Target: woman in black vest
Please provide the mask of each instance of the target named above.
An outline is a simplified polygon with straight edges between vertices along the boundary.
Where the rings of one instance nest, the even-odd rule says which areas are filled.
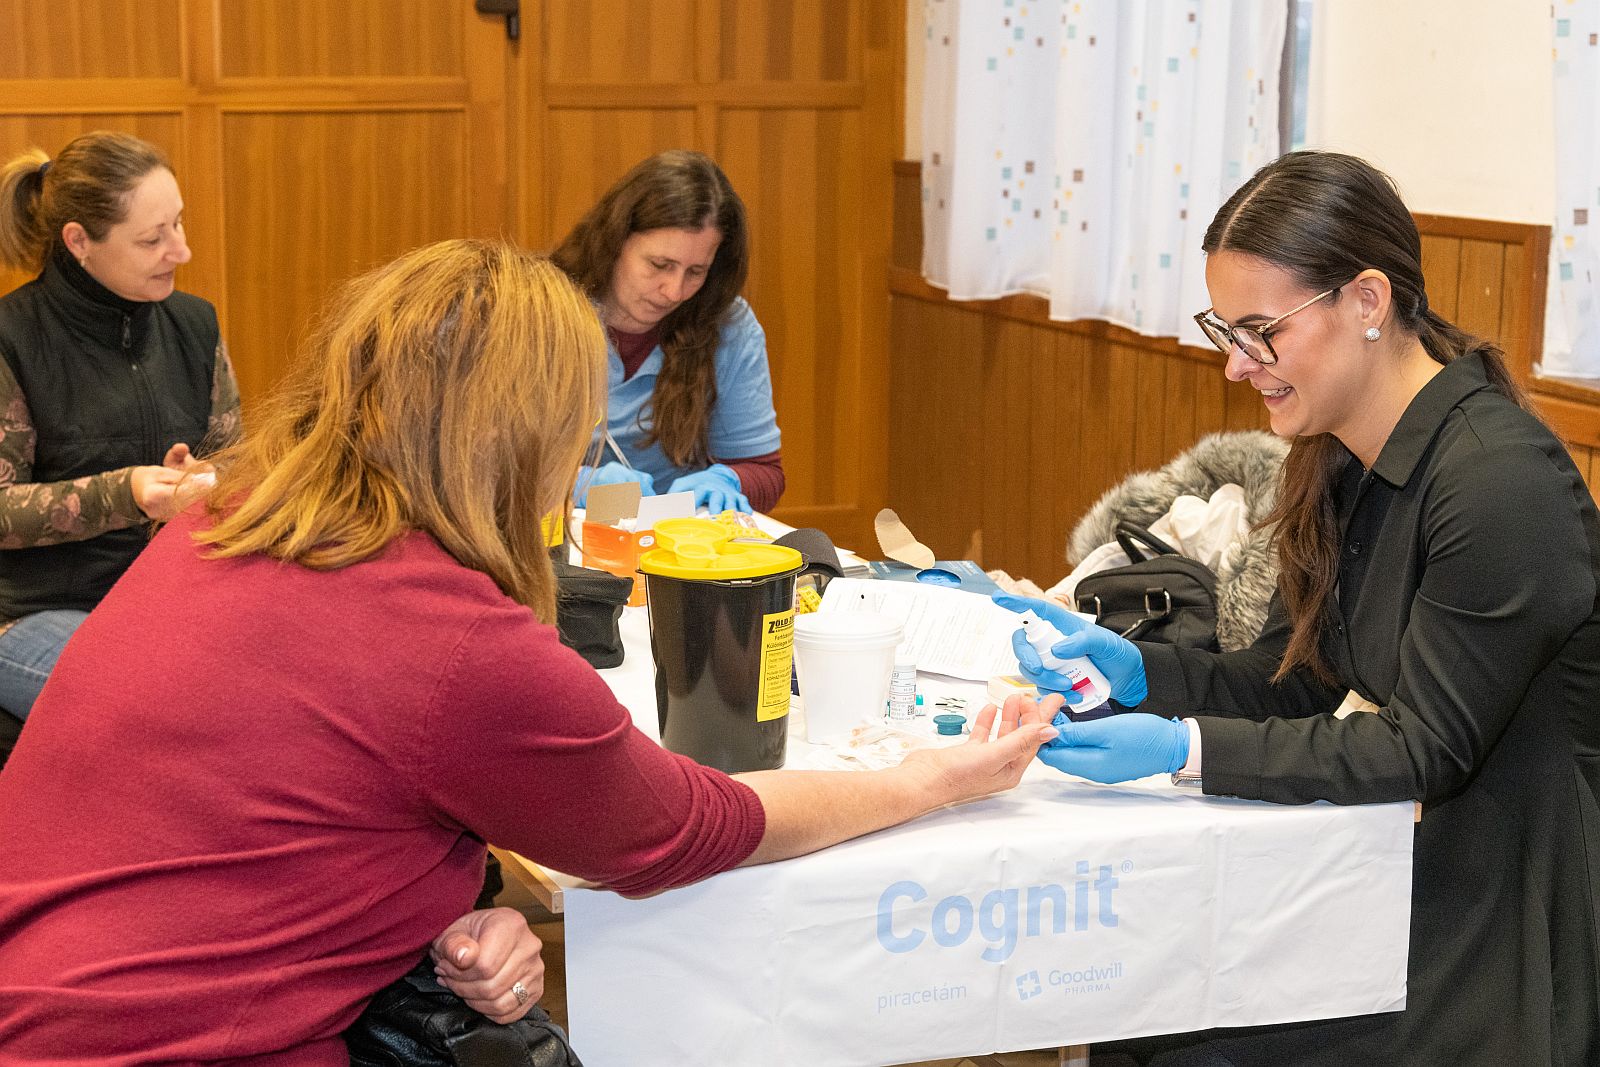
[[[184,233],[182,199],[170,165],[161,150],[127,133],[93,132],[76,138],[53,160],[34,148],[0,166],[0,265],[39,272],[35,279],[0,299],[0,709],[24,720],[66,641],[146,544],[146,521],[171,517],[181,497],[180,484],[206,451],[232,440],[238,426],[238,393],[209,302],[174,290],[174,271],[191,257]]]

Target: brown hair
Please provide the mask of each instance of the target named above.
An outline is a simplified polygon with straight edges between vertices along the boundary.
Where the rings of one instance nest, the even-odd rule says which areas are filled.
[[[1525,393],[1508,371],[1499,348],[1458,328],[1429,308],[1424,286],[1419,233],[1392,180],[1363,160],[1337,153],[1306,151],[1287,154],[1262,168],[1221,206],[1204,236],[1203,252],[1234,251],[1264,260],[1287,271],[1309,290],[1340,289],[1366,268],[1386,274],[1393,294],[1390,327],[1417,338],[1434,361],[1444,365],[1463,355],[1479,354],[1494,387],[1525,409],[1530,409]],[[1332,491],[1349,454],[1338,440],[1327,433],[1295,438],[1285,461],[1278,504],[1263,522],[1278,524],[1275,539],[1281,567],[1280,588],[1293,623],[1291,637],[1276,678],[1302,665],[1327,682],[1334,676],[1322,649],[1323,631],[1337,577],[1340,536]]]
[[[411,529],[426,530],[462,565],[488,574],[508,596],[530,607],[546,622],[554,621],[555,583],[539,519],[563,507],[606,396],[605,339],[589,300],[548,260],[495,241],[453,240],[425,246],[346,284],[319,325],[303,357],[253,420],[245,438],[218,458],[219,478],[207,504],[215,525],[196,537],[224,558],[258,552],[316,569],[334,569],[365,560]]]
[[[92,240],[103,240],[110,228],[126,219],[129,196],[142,179],[157,168],[173,169],[162,150],[130,134],[97,130],[75,138],[52,160],[39,148],[29,148],[0,167],[0,264],[14,269],[39,270],[67,222],[79,222]]]
[[[663,362],[648,409],[652,420],[643,443],[658,443],[669,460],[677,466],[702,466],[709,458],[710,416],[716,397],[714,358],[725,314],[745,282],[748,269],[748,242],[744,207],[724,173],[709,157],[694,151],[669,150],[637,164],[599,200],[550,255],[594,300],[606,299],[623,243],[634,233],[663,228],[679,228],[694,231],[713,225],[723,235],[701,290],[661,321]]]

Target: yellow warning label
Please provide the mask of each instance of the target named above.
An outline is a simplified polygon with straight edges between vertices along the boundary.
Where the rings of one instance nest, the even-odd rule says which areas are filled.
[[[760,655],[760,684],[756,718],[760,722],[772,721],[784,717],[789,711],[791,692],[791,675],[793,659],[793,630],[794,612],[792,607],[783,611],[763,616]]]

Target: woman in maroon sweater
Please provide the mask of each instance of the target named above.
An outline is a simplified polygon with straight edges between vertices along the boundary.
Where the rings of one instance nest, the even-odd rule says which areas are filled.
[[[344,1064],[341,1034],[371,994],[405,972],[431,938],[468,907],[481,882],[486,839],[628,894],[650,894],[744,864],[787,858],[1015,783],[1048,729],[1033,706],[1009,706],[997,740],[981,741],[996,712],[987,708],[971,744],[912,756],[901,767],[874,773],[759,772],[732,778],[661,749],[635,729],[602,680],[556,638],[553,577],[535,519],[562,504],[605,399],[605,338],[589,303],[549,262],[499,244],[456,240],[418,250],[348,286],[307,356],[225,458],[211,502],[168,525],[84,624],[60,661],[0,782],[0,1046],[8,1063],[218,1062]],[[538,977],[538,961],[519,958],[485,984],[444,967],[447,977],[496,1017],[513,1017]]]

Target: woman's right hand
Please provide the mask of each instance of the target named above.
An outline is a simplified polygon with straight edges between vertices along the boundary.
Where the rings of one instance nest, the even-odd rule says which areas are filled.
[[[994,602],[1014,612],[1021,613],[1030,609],[1054,626],[1064,637],[1050,649],[1054,654],[1065,659],[1087,657],[1111,685],[1111,698],[1130,709],[1142,702],[1149,693],[1142,657],[1137,646],[1109,629],[1086,621],[1055,602],[1004,594],[992,594]],[[1063,675],[1044,667],[1037,652],[1029,645],[1020,626],[1013,636],[1013,648],[1023,675],[1042,692],[1066,693],[1072,690],[1072,682]]]
[[[1015,788],[1041,744],[1057,739],[1057,731],[1049,725],[1063,704],[1063,697],[1055,693],[1037,702],[1019,694],[1007,698],[1002,711],[989,703],[978,713],[966,743],[949,747],[913,750],[900,766],[932,775],[931,787],[944,803],[956,803]],[[997,715],[1001,718],[999,728],[990,739]]]
[[[525,1016],[544,993],[544,965],[541,955],[542,941],[532,933],[525,918],[519,912],[504,907],[472,911],[453,922],[433,941],[430,950],[439,982],[464,1000],[469,1007],[497,1023],[509,1024]]]
[[[139,466],[132,468],[130,484],[135,503],[146,516],[159,522],[171,519],[178,511],[177,487],[186,477],[187,471],[164,466]]]

